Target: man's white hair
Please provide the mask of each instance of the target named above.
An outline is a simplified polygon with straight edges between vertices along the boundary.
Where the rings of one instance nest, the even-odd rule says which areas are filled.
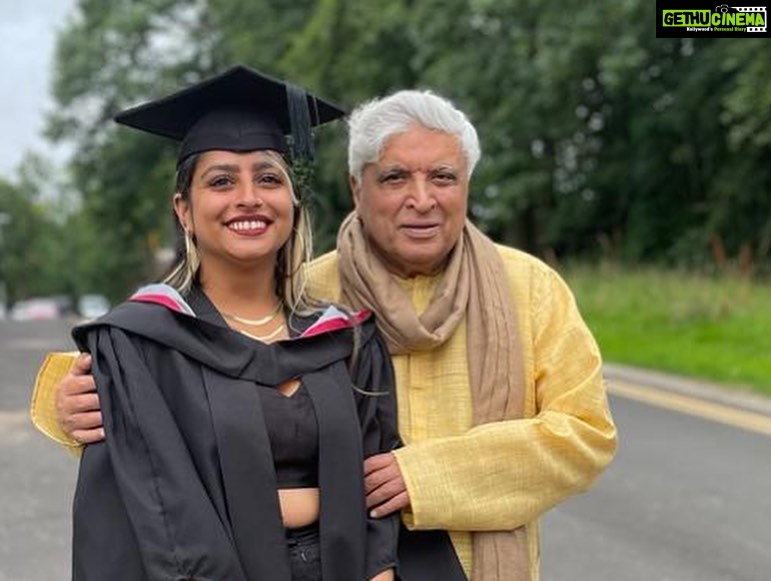
[[[466,159],[469,178],[481,154],[477,132],[465,114],[454,106],[450,101],[429,91],[409,90],[402,90],[385,97],[373,99],[358,106],[351,114],[348,121],[349,136],[348,157],[349,173],[360,181],[364,166],[379,159],[388,140],[395,135],[405,132],[415,125],[419,125],[431,130],[440,131],[456,137]]]

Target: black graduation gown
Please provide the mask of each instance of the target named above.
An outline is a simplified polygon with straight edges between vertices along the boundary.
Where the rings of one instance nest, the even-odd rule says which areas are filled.
[[[209,581],[290,581],[288,556],[278,500],[276,478],[258,390],[273,387],[291,378],[301,377],[313,403],[319,430],[320,537],[323,579],[331,581],[360,581],[396,563],[398,514],[382,519],[367,518],[363,488],[362,458],[397,446],[393,377],[389,355],[371,319],[360,325],[360,349],[354,370],[347,368],[352,349],[352,332],[347,329],[265,345],[229,329],[203,293],[195,290],[187,299],[199,318],[183,315],[156,304],[126,302],[101,319],[72,331],[78,345],[91,353],[106,433],[106,442],[87,446],[82,456],[73,508],[73,580],[78,581],[204,580]],[[301,331],[314,322],[313,318],[291,320]],[[363,395],[352,388],[351,379],[359,388],[384,393],[380,396]]]

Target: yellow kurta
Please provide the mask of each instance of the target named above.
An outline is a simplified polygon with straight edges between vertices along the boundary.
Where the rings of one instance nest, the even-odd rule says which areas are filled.
[[[609,463],[616,449],[616,432],[609,411],[601,373],[601,359],[597,345],[578,312],[573,295],[557,273],[542,262],[522,252],[499,246],[508,277],[519,326],[526,379],[525,418],[472,427],[472,405],[467,366],[466,326],[463,321],[446,343],[436,350],[393,356],[396,378],[400,433],[406,445],[395,453],[409,491],[411,508],[402,515],[410,529],[448,529],[467,576],[471,570],[471,535],[473,531],[513,529],[527,524],[532,581],[539,579],[539,553],[538,516],[567,497],[588,487]],[[33,403],[33,418],[44,433],[62,436],[54,419],[52,394],[68,363],[60,360],[54,372],[40,375]],[[341,297],[336,254],[331,252],[315,260],[309,267],[309,290],[315,297],[336,301]],[[438,279],[417,277],[401,281],[420,313],[429,302]]]
[[[498,422],[472,427],[472,401],[468,377],[465,321],[459,326],[448,341],[436,350],[394,356],[400,433],[407,446],[395,452],[409,492],[411,509],[402,516],[410,529],[448,529],[467,576],[471,570],[471,531],[508,530],[527,524],[532,581],[539,579],[539,552],[538,517],[565,498],[588,487],[609,463],[616,449],[616,432],[609,410],[601,372],[601,359],[597,345],[578,312],[572,293],[556,272],[530,255],[498,245],[505,265],[520,330],[526,378],[525,419]],[[311,294],[331,300],[340,300],[337,254],[331,252],[314,261],[310,269]],[[420,313],[427,306],[438,278],[417,277],[400,281]]]

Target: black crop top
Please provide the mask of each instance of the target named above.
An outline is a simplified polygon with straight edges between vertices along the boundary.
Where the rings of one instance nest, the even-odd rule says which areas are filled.
[[[289,397],[273,388],[263,388],[259,390],[279,488],[291,488],[318,487],[318,427],[314,409],[306,388],[302,385]]]

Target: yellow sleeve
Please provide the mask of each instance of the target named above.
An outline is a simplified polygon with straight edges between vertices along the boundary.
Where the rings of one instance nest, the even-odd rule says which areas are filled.
[[[530,367],[526,389],[530,417],[475,426],[463,435],[415,442],[395,451],[410,497],[411,507],[402,514],[408,527],[418,529],[438,528],[459,531],[510,530],[530,522],[570,495],[588,488],[612,459],[616,448],[616,431],[611,417],[601,372],[601,357],[594,339],[578,313],[572,294],[556,273],[545,269],[533,279],[531,290],[520,297],[530,299],[524,305],[530,318],[523,339]]]
[[[58,386],[62,379],[69,372],[79,352],[54,352],[47,355],[37,375],[33,391],[30,408],[31,421],[38,430],[64,447],[74,454],[79,456],[83,446],[78,443],[62,430],[57,420],[55,403]]]
[[[306,265],[307,285],[307,292],[313,298],[325,301],[337,302],[340,300],[341,292],[338,267],[338,257],[336,251],[331,251],[315,259]]]

